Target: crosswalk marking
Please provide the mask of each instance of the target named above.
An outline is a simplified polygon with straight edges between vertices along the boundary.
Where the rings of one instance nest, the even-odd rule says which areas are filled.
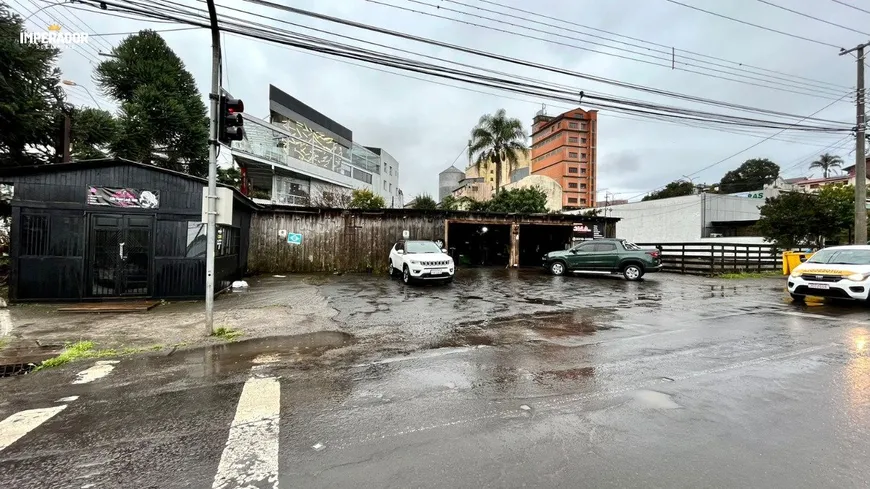
[[[0,452],[9,446],[28,433],[66,408],[66,404],[47,408],[43,408],[21,411],[10,416],[0,422]]]
[[[78,373],[76,378],[73,382],[73,384],[83,384],[92,382],[106,376],[115,368],[115,364],[120,362],[116,360],[108,360],[104,361],[97,361],[94,366]]]
[[[278,471],[280,391],[280,383],[276,377],[251,377],[244,385],[226,443],[213,484],[213,489],[243,488],[278,488]]]

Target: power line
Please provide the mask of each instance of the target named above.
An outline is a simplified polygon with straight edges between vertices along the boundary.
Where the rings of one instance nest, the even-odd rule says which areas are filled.
[[[864,35],[870,36],[870,34],[839,24],[824,20],[814,16],[801,12],[770,2],[766,0],[756,0],[761,3],[807,18],[821,22],[826,24],[844,29],[853,32]]]
[[[847,7],[866,13],[870,14],[870,10],[867,10],[851,5],[840,0],[831,0],[834,2]]]
[[[478,50],[444,42],[382,28],[318,13],[281,5],[263,0],[245,0],[251,3],[267,6],[277,9],[367,30],[405,39],[455,50],[479,56],[524,66],[537,68],[547,71],[610,84],[627,88],[631,88],[661,95],[665,94],[688,100],[704,100],[725,106],[735,107],[736,105],[670,92],[604,78],[588,75],[559,68]],[[739,108],[746,108],[744,105]],[[842,100],[845,96],[837,100]]]
[[[709,165],[686,175],[689,176],[696,175],[711,168],[760,145],[777,135],[780,134],[786,130],[784,129],[752,145]],[[835,102],[834,102],[822,108],[811,114],[808,117],[815,115],[832,106]],[[656,189],[640,194],[627,200],[631,200],[650,192],[658,190],[665,187],[658,187]],[[802,120],[797,122],[799,123],[803,121]]]
[[[127,32],[100,33],[89,34],[89,37],[104,37],[111,36],[132,35],[137,34],[141,31],[129,31]],[[152,29],[152,31],[160,33],[165,32],[171,32],[193,30],[199,30],[199,27],[183,27],[179,28],[157,29]]]
[[[477,74],[447,69],[439,66],[393,57],[386,57],[381,53],[368,51],[350,46],[346,46],[348,51],[309,45],[275,35],[271,30],[264,34],[259,30],[249,28],[249,30],[225,29],[229,32],[234,32],[279,43],[339,56],[436,76],[529,95],[541,96],[551,99],[577,103],[573,91],[566,92],[550,88],[540,89],[536,86],[490,77],[483,77]],[[598,102],[586,104],[595,107],[608,108],[618,111],[676,118],[687,120],[716,122],[721,124],[742,125],[765,128],[775,128],[811,131],[836,132],[850,129],[842,129],[814,126],[803,126],[778,122],[715,114],[650,104],[633,104],[645,109],[658,110],[659,112],[638,109],[620,100],[594,97],[606,103]],[[206,24],[182,19],[169,17],[165,14],[158,14],[163,18],[171,18],[202,26]],[[130,10],[139,14],[156,15],[147,10]],[[612,105],[608,102],[629,106]],[[336,43],[327,42],[334,47]]]
[[[747,68],[808,81],[831,87],[846,89],[854,89],[852,87],[819,80],[752,65],[705,54],[634,37],[625,35],[591,26],[586,25],[556,17],[531,11],[489,0],[478,0],[479,2],[492,5],[549,20],[615,36],[643,43],[662,48],[671,49],[678,53],[682,53],[731,64],[745,69]],[[632,46],[651,49],[629,43],[623,43]],[[462,4],[454,0],[444,0],[453,3]],[[684,57],[698,61],[703,61],[683,55]],[[666,54],[672,51],[658,51]],[[751,73],[762,74],[755,72],[746,70]],[[584,33],[586,35],[593,36],[592,34]],[[601,39],[609,39],[602,36]]]
[[[797,35],[771,28],[745,21],[739,19],[714,12],[690,5],[674,0],[665,0],[673,4],[681,6],[729,20],[768,31],[794,38],[838,49],[842,48],[833,44]]]
[[[547,85],[568,90],[572,93],[576,93],[576,87],[557,84],[541,80],[484,68],[477,65],[472,65],[387,45],[308,26],[287,21],[230,7],[222,8],[254,16],[271,20],[276,20],[284,24],[306,29],[325,34],[331,35],[358,42],[413,55],[487,72],[515,78],[531,82],[540,85]],[[803,116],[725,102],[720,102],[692,96],[670,92],[658,91],[654,89],[648,89],[655,93],[704,104],[729,108],[743,111],[794,118],[799,118]],[[814,118],[810,120],[838,124],[851,125],[851,123]],[[252,24],[275,29],[274,26],[247,21]],[[322,39],[308,36],[307,39],[323,42]],[[278,31],[296,35],[284,29]],[[598,92],[586,91],[587,94],[593,95]],[[643,90],[648,87],[636,86]],[[634,99],[624,99],[631,101],[638,101]],[[205,0],[197,0],[203,4]],[[336,46],[340,44],[332,43]],[[627,84],[631,87],[635,85]]]
[[[407,34],[321,14],[267,2],[249,0],[249,1],[278,9],[355,27],[428,44],[434,45],[493,59],[586,79],[661,95],[676,97],[681,99],[742,110],[758,110],[753,108],[725,102],[721,102],[652,88],[584,74],[518,59],[499,55]],[[384,57],[383,53],[362,50],[352,46],[341,45],[318,38],[291,33],[292,41],[275,36],[271,31],[275,26],[267,26],[270,30],[266,32],[259,28],[259,34],[252,36],[282,44],[289,44],[305,49],[311,49],[341,57],[349,57],[383,65],[384,61],[371,59],[372,54],[377,56]],[[456,78],[407,67],[412,66],[420,67],[421,63],[392,56],[390,65],[424,73],[454,79]],[[582,94],[573,89],[569,91],[557,90],[561,95],[556,99],[577,104]],[[354,54],[332,50],[323,51],[327,48],[313,46],[300,43],[299,38],[309,41],[321,43],[347,50],[354,51]],[[156,14],[151,10],[139,10],[134,12],[153,17],[168,18],[162,14]],[[627,109],[596,103],[595,106],[633,112]],[[170,10],[185,14],[191,13],[176,7]],[[188,20],[180,19],[176,17],[171,20],[192,23]],[[639,111],[635,109],[634,113],[652,114],[647,111]],[[760,125],[757,121],[752,123],[759,127],[765,127],[764,123]],[[444,69],[427,65],[428,69]],[[671,112],[686,109],[678,109],[670,108]],[[163,2],[173,5],[180,5],[174,2]],[[837,121],[835,123],[844,125],[849,124]],[[193,15],[200,17],[205,17],[198,13]],[[242,34],[249,34],[244,31],[237,31]],[[775,129],[782,126],[768,126]],[[194,25],[205,26],[202,22]],[[245,11],[240,11],[253,15],[258,15]],[[309,28],[311,27],[292,24],[301,27]],[[191,7],[181,6],[187,10]],[[790,128],[799,129],[792,126],[785,126]],[[526,90],[523,94],[531,94]],[[532,94],[540,96],[540,92]],[[359,53],[365,53],[362,58]],[[547,95],[551,100],[553,95]],[[243,29],[249,27],[241,25]],[[547,91],[554,91],[551,87]],[[593,106],[590,101],[587,105]],[[239,25],[230,23],[228,25]],[[570,97],[565,96],[570,93]]]
[[[819,94],[804,91],[786,90],[780,87],[786,87],[802,90],[820,90],[834,92],[826,95],[839,96],[843,91],[812,85],[803,86],[786,83],[777,80],[794,81],[790,79],[775,76],[776,80],[771,80],[704,66],[677,59],[670,50],[666,51],[657,50],[618,41],[609,41],[630,45],[665,55],[661,56],[635,51],[581,38],[563,35],[550,31],[524,25],[529,23],[549,25],[538,21],[488,9],[472,6],[453,0],[443,0],[453,3],[509,17],[522,19],[525,24],[520,24],[437,5],[433,5],[419,0],[406,0],[409,2],[443,10],[532,31],[609,48],[666,62],[665,64],[588,48],[575,44],[523,34],[515,31],[480,24],[450,17],[394,5],[375,0],[367,0],[368,2],[419,14],[474,26],[486,29],[600,54],[705,76],[744,84],[820,98]],[[676,66],[683,65],[722,74],[743,76],[743,78],[731,78]],[[706,63],[723,67],[727,69],[753,73],[716,63]],[[779,86],[760,85],[745,80],[752,80],[774,84]]]

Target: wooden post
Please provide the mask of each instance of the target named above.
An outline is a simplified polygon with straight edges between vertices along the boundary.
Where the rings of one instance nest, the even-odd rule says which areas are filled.
[[[715,274],[716,273],[715,262],[715,255],[714,246],[712,243],[710,246],[710,260],[709,258],[710,266],[710,270],[711,274]]]
[[[681,273],[685,275],[685,262],[686,258],[685,253],[686,253],[685,244],[681,244]]]
[[[509,261],[511,267],[518,267],[519,263],[519,233],[520,227],[518,223],[514,222],[511,225],[511,237],[510,256]]]

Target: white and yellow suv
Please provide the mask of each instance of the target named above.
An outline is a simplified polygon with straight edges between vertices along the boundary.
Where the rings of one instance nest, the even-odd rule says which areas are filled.
[[[796,301],[803,301],[805,296],[815,296],[867,301],[870,294],[870,246],[864,245],[838,246],[823,249],[812,255],[810,259],[796,267],[788,278],[788,290],[792,298]]]

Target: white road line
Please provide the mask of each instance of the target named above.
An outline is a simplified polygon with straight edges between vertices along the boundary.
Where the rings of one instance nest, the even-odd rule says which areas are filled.
[[[97,361],[95,365],[77,374],[77,378],[71,383],[76,384],[82,384],[89,383],[104,377],[110,373],[115,368],[114,365],[120,362],[116,360],[108,360],[106,361]]]
[[[0,452],[37,427],[54,416],[67,407],[66,404],[47,408],[43,408],[21,411],[10,416],[0,422]]]
[[[54,402],[71,402],[76,400],[80,397],[78,396],[69,396],[57,400],[57,401]]]
[[[213,489],[245,488],[278,488],[279,417],[280,403],[280,383],[276,377],[252,377],[244,385],[226,443],[213,484]]]
[[[7,336],[11,335],[12,327],[12,323],[10,315],[8,309],[0,309],[0,337]]]
[[[364,364],[359,364],[352,366],[356,368],[361,367],[367,367],[375,365],[388,364],[398,362],[425,359],[455,354],[462,353],[479,349],[486,348],[488,345],[476,345],[474,346],[464,347],[442,348],[436,349],[422,354],[388,358]]]

